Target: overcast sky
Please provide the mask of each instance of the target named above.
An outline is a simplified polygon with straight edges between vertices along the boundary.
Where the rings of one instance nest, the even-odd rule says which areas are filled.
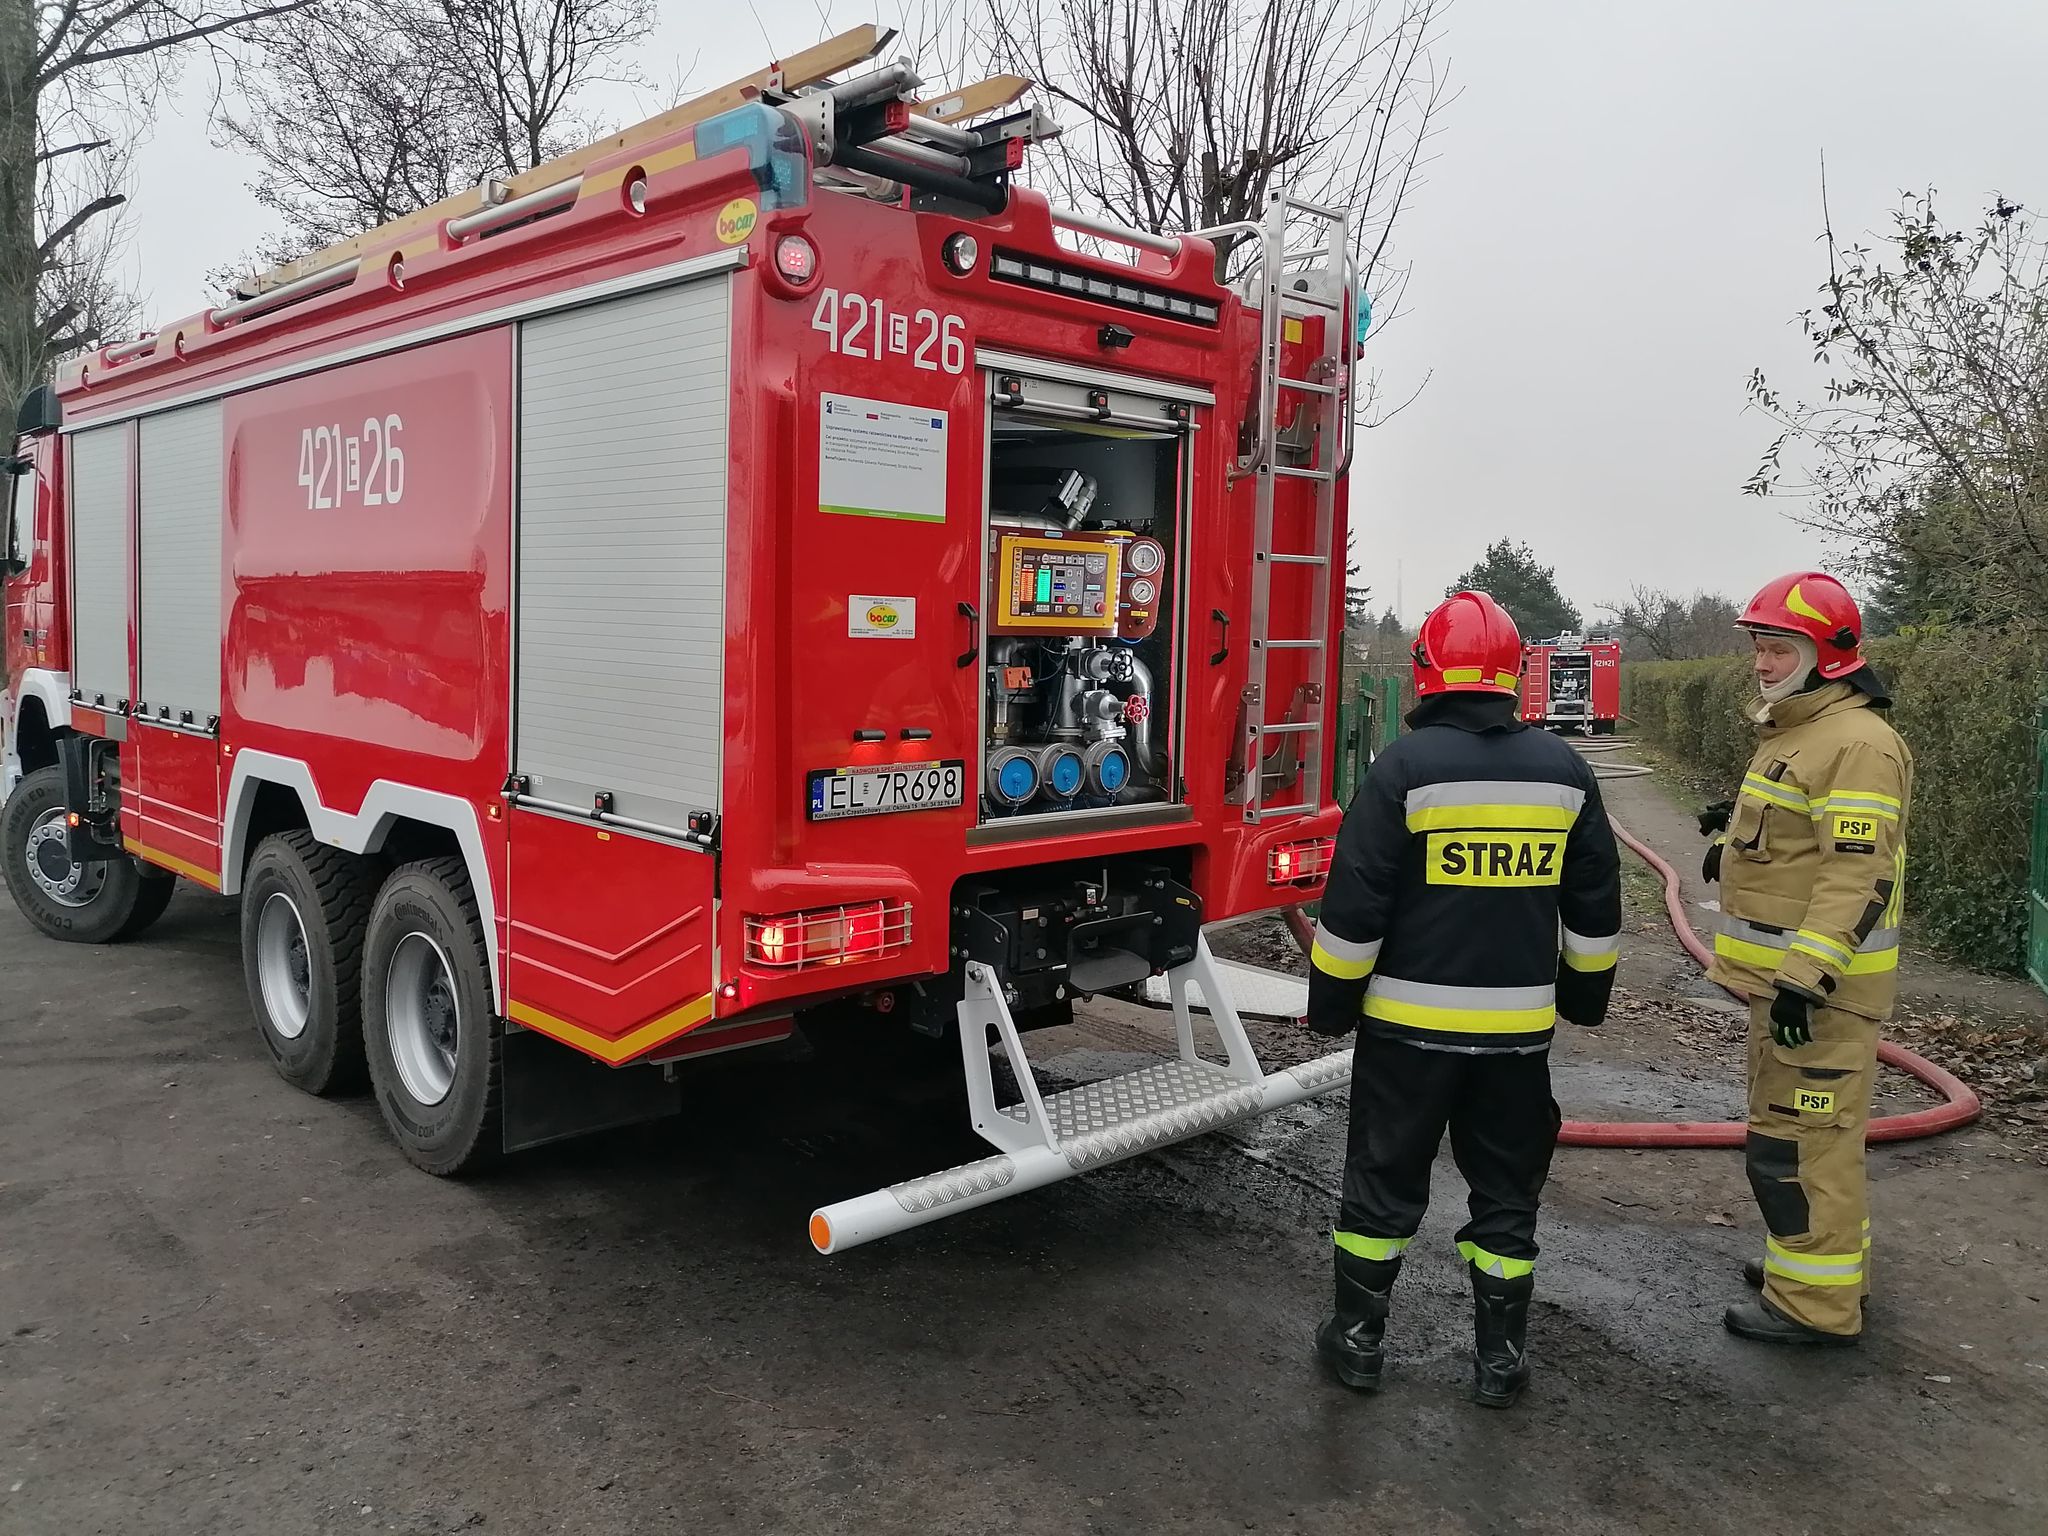
[[[1355,554],[1376,594],[1415,618],[1497,536],[1526,538],[1590,617],[1634,583],[1746,595],[1766,577],[1824,553],[1780,508],[1739,494],[1771,431],[1744,407],[1744,378],[1758,364],[1786,385],[1818,382],[1791,322],[1822,277],[1818,161],[1824,150],[1837,229],[1876,229],[1902,188],[1937,187],[1958,222],[1997,191],[2030,203],[2048,201],[2048,2],[2031,0],[1455,0],[1441,50],[1458,94],[1444,113],[1426,183],[1395,234],[1400,256],[1415,268],[1402,315],[1369,350],[1395,397],[1428,380],[1416,404],[1362,441],[1352,491]],[[180,317],[202,306],[204,272],[254,247],[267,220],[245,189],[250,167],[207,139],[212,75],[194,71],[167,107],[140,158],[131,261],[157,319]],[[754,6],[662,0],[662,20],[642,59],[649,75],[706,88],[761,66],[770,50],[787,52],[876,13],[840,0],[755,0]],[[602,106],[623,122],[658,104],[618,92]]]

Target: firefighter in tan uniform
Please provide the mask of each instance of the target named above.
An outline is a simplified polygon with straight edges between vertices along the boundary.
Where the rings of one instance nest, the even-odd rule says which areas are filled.
[[[1846,589],[1826,574],[1804,571],[1766,585],[1739,622],[1753,637],[1761,696],[1752,714],[1761,738],[1736,800],[1723,808],[1726,834],[1710,848],[1704,872],[1721,886],[1714,979],[1751,998],[1747,1172],[1767,1229],[1765,1257],[1744,1270],[1762,1296],[1727,1309],[1725,1324],[1736,1335],[1777,1344],[1850,1345],[1860,1337],[1870,1241],[1864,1157],[1879,1028],[1894,1004],[1912,759],[1885,716],[1890,702],[1881,681],[1861,657],[1861,617]]]

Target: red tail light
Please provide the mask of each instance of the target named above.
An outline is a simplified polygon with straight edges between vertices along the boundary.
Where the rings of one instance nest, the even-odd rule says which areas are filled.
[[[800,969],[869,959],[907,947],[911,932],[910,904],[878,900],[766,917],[748,917],[745,922],[747,957],[755,965],[787,970]]]
[[[1318,885],[1326,878],[1334,853],[1334,837],[1280,844],[1268,852],[1268,881],[1272,885],[1293,887]]]

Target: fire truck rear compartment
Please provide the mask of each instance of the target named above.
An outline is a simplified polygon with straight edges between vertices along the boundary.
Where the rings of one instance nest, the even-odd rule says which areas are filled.
[[[995,822],[1162,804],[1176,798],[1173,765],[1179,585],[1182,438],[1163,401],[1143,402],[1157,428],[1052,419],[1026,408],[1006,407],[1000,379],[990,437],[982,689],[983,757],[981,820]]]

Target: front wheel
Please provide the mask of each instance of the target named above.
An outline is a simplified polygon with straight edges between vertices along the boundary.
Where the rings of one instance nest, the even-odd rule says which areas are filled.
[[[68,942],[109,943],[133,936],[160,914],[168,900],[167,882],[146,881],[134,860],[125,854],[105,862],[74,864],[67,848],[65,780],[61,766],[38,769],[21,780],[0,814],[0,872],[23,915],[44,935]]]
[[[443,1176],[468,1172],[492,1160],[502,1150],[500,1032],[493,1010],[487,958],[477,904],[462,861],[446,858],[403,866],[386,881],[371,913],[363,966],[364,1041],[376,1096],[389,1128],[410,1162]]]

